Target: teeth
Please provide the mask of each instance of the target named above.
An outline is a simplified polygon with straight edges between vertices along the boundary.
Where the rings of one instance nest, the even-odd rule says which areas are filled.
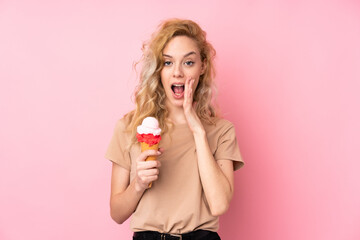
[[[180,87],[184,86],[184,84],[173,84],[173,86]]]

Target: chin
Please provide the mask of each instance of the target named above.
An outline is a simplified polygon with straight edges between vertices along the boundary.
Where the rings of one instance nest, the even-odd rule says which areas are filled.
[[[170,107],[183,107],[183,103],[184,101],[183,97],[182,99],[169,99],[168,97],[167,106]]]
[[[176,99],[172,101],[171,104],[176,107],[182,107],[183,105],[184,99]]]

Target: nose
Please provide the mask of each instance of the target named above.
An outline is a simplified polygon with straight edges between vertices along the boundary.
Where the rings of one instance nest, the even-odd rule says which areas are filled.
[[[173,77],[178,78],[182,78],[184,76],[183,71],[181,64],[175,64],[174,66],[173,73]]]

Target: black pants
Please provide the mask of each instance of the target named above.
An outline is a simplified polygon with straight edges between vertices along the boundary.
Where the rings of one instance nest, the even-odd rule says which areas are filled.
[[[171,234],[162,234],[158,232],[148,231],[144,231],[146,232],[135,232],[133,238],[133,240],[177,240],[181,238],[174,236],[169,235]],[[198,230],[193,232],[182,234],[182,240],[221,240],[219,236],[216,232],[207,231],[203,230]]]

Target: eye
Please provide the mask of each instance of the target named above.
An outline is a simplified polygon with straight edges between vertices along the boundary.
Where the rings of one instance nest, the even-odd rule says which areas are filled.
[[[187,61],[186,60],[185,65],[190,66],[191,66],[196,62],[191,61]]]
[[[170,66],[171,65],[171,61],[165,61],[164,64],[164,66]]]

